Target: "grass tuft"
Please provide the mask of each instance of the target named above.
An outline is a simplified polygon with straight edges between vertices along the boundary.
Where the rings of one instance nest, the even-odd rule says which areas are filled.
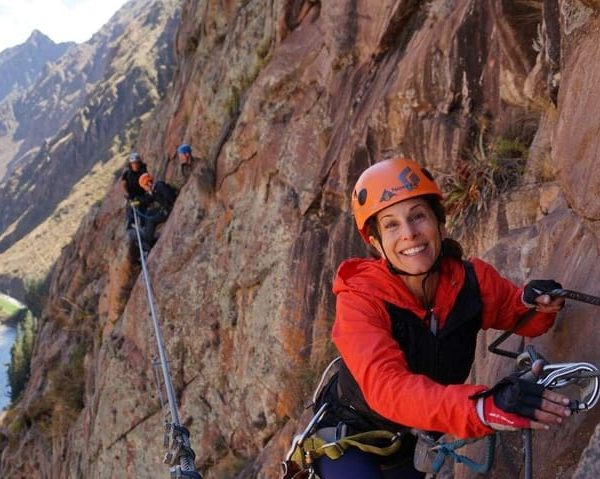
[[[491,202],[501,194],[517,186],[524,174],[526,161],[529,154],[529,145],[517,137],[513,138],[501,137],[486,143],[485,129],[479,132],[477,145],[457,162],[454,174],[441,174],[441,184],[446,196],[445,205],[448,218],[447,226],[450,233],[459,238],[464,236],[474,225],[479,215],[487,210]]]

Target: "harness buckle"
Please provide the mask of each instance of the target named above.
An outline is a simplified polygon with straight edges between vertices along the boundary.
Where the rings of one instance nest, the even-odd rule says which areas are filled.
[[[344,450],[339,443],[335,442],[331,442],[322,445],[321,447],[326,456],[330,459],[336,460],[343,456]]]

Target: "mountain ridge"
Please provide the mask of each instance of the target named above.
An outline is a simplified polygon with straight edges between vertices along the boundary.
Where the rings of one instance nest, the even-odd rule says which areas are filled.
[[[0,103],[10,91],[27,89],[35,80],[46,63],[59,57],[76,42],[67,42],[55,43],[47,36],[38,30],[34,30],[24,43],[0,51]]]

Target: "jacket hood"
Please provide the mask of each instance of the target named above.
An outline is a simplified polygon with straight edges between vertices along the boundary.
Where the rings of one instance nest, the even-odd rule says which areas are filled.
[[[398,297],[405,297],[411,294],[401,279],[390,272],[384,259],[374,259],[352,258],[342,262],[338,269],[336,277],[333,284],[333,291],[336,295],[345,291],[365,294],[390,303],[395,304]]]
[[[405,309],[409,309],[422,316],[425,311],[423,306],[418,299],[413,296],[400,277],[390,272],[384,259],[374,259],[354,258],[343,261],[339,267],[333,285],[333,291],[336,295],[343,292],[350,292],[366,296],[392,304]],[[440,314],[444,315],[450,310],[464,282],[465,275],[463,266],[459,261],[448,258],[443,258],[440,268],[440,278],[436,294],[435,309],[441,308]]]

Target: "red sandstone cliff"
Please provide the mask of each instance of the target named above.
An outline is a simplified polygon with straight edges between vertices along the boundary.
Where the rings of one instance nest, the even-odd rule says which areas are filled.
[[[517,188],[499,197],[469,228],[464,239],[471,253],[486,257],[510,278],[554,277],[570,288],[598,294],[598,175],[593,167],[600,144],[600,33],[599,2],[438,0],[434,1],[305,0],[232,2],[185,1],[175,45],[179,64],[170,92],[145,127],[139,141],[154,170],[172,175],[172,151],[182,139],[191,143],[200,159],[148,259],[183,416],[206,478],[276,478],[278,462],[294,431],[313,376],[330,352],[328,333],[335,312],[329,286],[340,259],[364,253],[349,214],[349,192],[359,172],[387,151],[411,155],[441,174],[456,175],[478,152],[480,137],[488,145],[503,139],[527,145]],[[154,349],[141,280],[128,259],[122,226],[122,205],[115,187],[99,209],[90,213],[54,268],[50,302],[43,317],[33,365],[34,373],[24,397],[9,421],[0,470],[9,477],[163,477],[161,422],[149,364]],[[573,417],[565,427],[535,436],[536,477],[596,477],[600,467],[593,455],[599,444],[595,431],[599,410]],[[592,306],[569,304],[552,332],[535,343],[552,360],[577,359],[600,363]],[[507,437],[500,446],[494,477],[517,477],[521,465],[517,441]],[[486,355],[481,347],[473,374],[474,380],[490,382],[513,366],[509,361]],[[80,373],[84,376],[73,396],[79,402],[62,404],[55,386]]]

